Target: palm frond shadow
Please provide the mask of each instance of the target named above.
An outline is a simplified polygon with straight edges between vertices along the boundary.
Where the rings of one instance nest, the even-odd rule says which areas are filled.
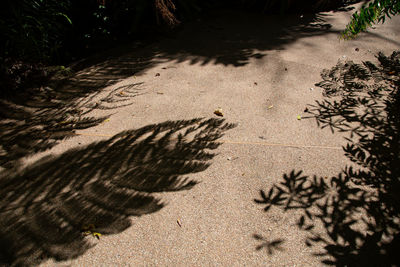
[[[62,260],[78,257],[91,247],[91,241],[81,233],[84,228],[91,225],[93,231],[103,234],[113,234],[122,232],[131,225],[131,216],[139,216],[160,210],[166,204],[152,193],[188,190],[199,182],[186,177],[191,173],[201,172],[209,167],[209,161],[216,155],[211,152],[221,144],[217,142],[224,132],[236,126],[217,119],[193,119],[184,121],[170,121],[120,133],[105,141],[96,142],[82,148],[72,149],[58,156],[49,156],[17,172],[13,171],[3,172],[0,178],[0,193],[2,197],[0,204],[0,263],[16,265],[36,264],[47,258]]]
[[[286,211],[292,209],[300,209],[304,213],[298,220],[299,229],[308,232],[310,236],[305,240],[306,246],[321,245],[325,249],[316,255],[324,257],[323,263],[340,266],[400,266],[398,252],[400,248],[400,198],[398,193],[400,189],[400,90],[400,52],[395,52],[390,56],[378,55],[379,65],[368,62],[357,64],[350,62],[340,62],[333,68],[322,73],[323,81],[317,84],[324,88],[326,96],[339,95],[332,99],[325,100],[309,107],[310,116],[316,119],[320,127],[329,127],[334,131],[347,132],[349,136],[347,145],[343,147],[345,154],[355,165],[346,167],[335,177],[303,176],[301,171],[293,171],[283,176],[283,181],[270,188],[268,192],[260,191],[260,197],[254,201],[264,206],[265,212],[274,206],[281,207]],[[325,232],[318,230],[317,225],[322,226]]]

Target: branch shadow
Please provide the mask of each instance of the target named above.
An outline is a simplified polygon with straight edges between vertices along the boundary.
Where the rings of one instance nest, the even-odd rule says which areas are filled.
[[[369,62],[358,64],[351,61],[339,61],[337,65],[330,70],[324,70],[321,75],[324,80],[316,85],[324,88],[325,96],[333,99],[321,101],[308,107],[309,118],[315,118],[320,128],[329,127],[333,132],[338,131],[348,133],[347,145],[343,147],[345,154],[354,164],[346,166],[338,175],[333,177],[305,176],[295,170],[283,175],[283,180],[266,191],[260,190],[260,197],[254,201],[264,206],[266,212],[273,206],[280,207],[285,211],[294,209],[302,210],[303,214],[299,217],[297,226],[309,234],[304,243],[309,247],[322,245],[323,251],[314,255],[323,257],[323,264],[342,266],[400,266],[400,258],[397,253],[400,249],[400,198],[398,193],[400,189],[400,90],[400,52],[394,52],[390,57],[378,53],[379,66]],[[316,229],[322,225],[323,232]]]
[[[131,225],[131,216],[139,216],[159,211],[165,204],[155,193],[188,190],[199,182],[186,177],[191,173],[201,172],[209,167],[209,161],[216,155],[212,152],[221,144],[217,142],[224,132],[236,126],[219,119],[194,119],[182,121],[170,121],[120,133],[105,141],[95,142],[87,146],[69,150],[57,156],[48,156],[21,170],[4,172],[0,176],[0,193],[2,197],[0,204],[0,264],[25,265],[37,264],[48,258],[63,260],[75,258],[81,255],[93,245],[83,232],[106,234],[114,234],[122,232]]]

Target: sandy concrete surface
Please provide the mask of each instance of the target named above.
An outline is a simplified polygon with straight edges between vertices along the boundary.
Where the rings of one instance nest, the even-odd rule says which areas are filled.
[[[93,116],[112,115],[107,121],[97,127],[78,131],[79,136],[66,140],[44,154],[61,154],[69,149],[87,145],[100,140],[106,140],[121,132],[167,121],[188,120],[195,118],[215,118],[214,109],[221,108],[227,122],[236,124],[235,128],[227,130],[220,139],[222,145],[215,150],[216,155],[204,171],[186,174],[189,178],[200,182],[191,189],[157,194],[166,205],[158,211],[141,216],[130,216],[131,226],[117,234],[103,235],[98,239],[88,236],[95,245],[77,258],[59,262],[52,259],[42,262],[42,266],[321,266],[322,257],[314,254],[323,249],[316,245],[309,247],[304,244],[306,233],[297,228],[298,211],[285,211],[276,207],[264,213],[263,206],[255,203],[261,189],[266,191],[292,170],[301,171],[307,175],[331,176],[337,174],[348,162],[341,147],[345,142],[342,135],[317,126],[315,120],[296,118],[304,115],[305,106],[323,98],[322,89],[313,85],[320,81],[321,69],[333,67],[340,58],[349,58],[355,61],[372,60],[379,50],[389,54],[400,46],[400,18],[396,17],[368,33],[362,34],[355,40],[343,42],[338,39],[339,34],[350,17],[352,11],[321,13],[317,22],[310,22],[307,17],[279,17],[227,11],[221,15],[211,17],[187,25],[171,37],[127,53],[124,60],[149,60],[147,67],[135,69],[118,82],[102,89],[105,95],[115,88],[136,84],[141,94],[133,98],[133,105],[111,110],[98,110],[93,112]],[[255,235],[262,236],[266,241],[283,240],[279,248],[270,252],[265,248],[256,250],[262,241],[255,239]],[[124,67],[115,63],[103,68],[105,72]],[[101,69],[101,64],[82,71]],[[323,226],[316,227],[323,234]]]

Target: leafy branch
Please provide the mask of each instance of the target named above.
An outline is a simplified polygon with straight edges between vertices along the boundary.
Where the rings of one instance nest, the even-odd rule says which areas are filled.
[[[384,23],[387,17],[390,19],[393,16],[399,14],[400,8],[400,0],[375,0],[367,5],[365,5],[361,8],[359,12],[354,13],[351,20],[348,24],[343,32],[341,37],[344,39],[351,39],[355,37],[360,33],[365,31],[369,28],[374,24],[379,23]]]

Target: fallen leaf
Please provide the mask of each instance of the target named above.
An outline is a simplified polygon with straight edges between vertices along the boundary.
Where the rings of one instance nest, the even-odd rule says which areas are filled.
[[[219,108],[215,110],[214,113],[215,115],[220,116],[222,117],[223,115],[222,109],[220,108]]]
[[[267,107],[269,108],[267,109],[271,109],[275,106],[271,105]]]
[[[179,227],[182,227],[182,224],[180,220],[178,219],[177,218],[177,223]]]
[[[84,234],[82,235],[87,236],[91,234],[91,231],[86,231],[82,233]]]
[[[102,234],[98,232],[95,232],[95,228],[96,228],[94,224],[89,224],[87,225],[83,225],[81,228],[82,233],[84,236],[93,235],[91,236],[98,238],[96,239],[100,239],[100,237]]]
[[[108,122],[111,120],[109,119],[105,119],[103,122],[103,123]]]
[[[101,234],[97,232],[92,232],[92,235],[98,239],[100,239]]]
[[[297,120],[301,120],[302,119],[300,115],[297,115]]]

